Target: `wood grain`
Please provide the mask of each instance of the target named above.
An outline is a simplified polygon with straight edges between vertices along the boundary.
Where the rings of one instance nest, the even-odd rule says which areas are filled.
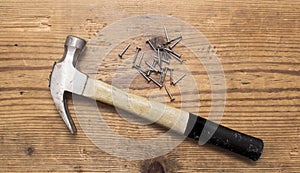
[[[299,144],[300,140],[300,84],[299,80],[300,32],[300,3],[296,1],[242,1],[236,0],[214,1],[210,0],[200,1],[122,1],[95,0],[79,1],[50,1],[24,0],[20,1],[2,0],[0,4],[0,139],[0,172],[145,172],[162,169],[167,172],[299,172],[300,168]],[[80,128],[76,136],[71,136],[53,105],[48,86],[48,81],[53,62],[62,56],[65,37],[70,34],[76,35],[86,39],[92,38],[94,33],[117,20],[139,14],[165,14],[174,16],[187,22],[202,32],[216,48],[226,76],[227,94],[226,107],[222,122],[225,126],[262,138],[265,142],[265,148],[261,160],[254,163],[226,151],[210,146],[199,147],[194,141],[186,140],[168,154],[151,160],[131,161],[112,156],[100,150],[88,139]],[[150,138],[163,132],[156,125],[142,126],[132,125],[118,117],[114,108],[98,103],[109,125],[118,133],[134,138]],[[187,61],[199,85],[199,92],[201,96],[201,114],[205,117],[209,113],[211,105],[209,80],[203,67],[193,66],[193,60]],[[149,96],[156,86],[148,86],[138,77],[130,91],[136,94]],[[113,68],[106,67],[97,77],[106,82],[111,83]],[[196,100],[191,100],[190,105],[192,110],[197,111]],[[181,100],[176,100],[171,106],[179,107]],[[120,61],[117,56],[109,62],[113,64]],[[174,88],[174,97],[179,97],[178,91]],[[75,114],[70,102],[71,115]],[[74,115],[75,123],[79,127],[77,119]]]

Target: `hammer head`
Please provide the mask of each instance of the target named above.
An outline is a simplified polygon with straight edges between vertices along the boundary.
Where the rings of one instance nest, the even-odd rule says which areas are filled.
[[[76,133],[76,127],[71,117],[69,112],[65,95],[66,92],[71,92],[80,95],[82,95],[88,77],[84,74],[79,71],[75,68],[77,61],[86,44],[86,41],[80,38],[73,36],[67,36],[65,44],[65,49],[63,57],[58,62],[53,65],[53,69],[50,75],[50,80],[49,84],[52,97],[58,111],[65,123],[68,128],[72,134]]]

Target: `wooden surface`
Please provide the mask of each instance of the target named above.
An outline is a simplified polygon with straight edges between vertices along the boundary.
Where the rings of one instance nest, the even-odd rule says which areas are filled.
[[[21,1],[3,0],[0,3],[0,115],[0,172],[149,172],[161,169],[167,172],[298,172],[300,168],[299,144],[300,140],[300,96],[299,68],[300,62],[300,3],[296,1],[236,1],[232,0],[220,1],[127,1],[99,1],[95,0],[79,1],[45,1],[25,0]],[[203,33],[216,48],[226,76],[227,96],[226,109],[221,123],[234,129],[262,138],[265,142],[265,148],[261,159],[254,163],[226,151],[210,146],[199,146],[190,140],[186,140],[168,154],[150,160],[130,161],[112,156],[100,150],[85,135],[74,116],[75,122],[79,130],[76,136],[71,135],[56,111],[49,92],[48,81],[53,62],[62,56],[65,37],[70,34],[76,35],[86,39],[92,38],[93,34],[116,20],[130,16],[150,13],[172,15],[191,24]],[[107,123],[121,134],[136,138],[147,138],[164,131],[158,127],[132,126],[124,121],[113,121],[119,118],[113,108],[99,103],[107,117]],[[202,116],[207,117],[210,105],[210,91],[208,79],[204,69],[200,68],[198,73],[193,74],[199,82],[199,92],[201,96]],[[154,86],[147,88],[135,85],[131,90],[135,94],[146,95]],[[98,78],[110,83],[112,68],[107,68]],[[177,101],[169,105],[178,107],[181,102]],[[150,135],[140,133],[142,129]]]

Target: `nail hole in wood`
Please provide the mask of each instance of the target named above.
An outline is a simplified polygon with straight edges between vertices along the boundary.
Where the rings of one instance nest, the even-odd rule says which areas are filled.
[[[30,147],[28,147],[27,150],[27,155],[31,156],[33,154],[34,150],[34,148]]]

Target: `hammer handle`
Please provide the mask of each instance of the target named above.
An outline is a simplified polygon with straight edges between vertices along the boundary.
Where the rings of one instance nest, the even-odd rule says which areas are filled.
[[[112,105],[133,114],[161,125],[167,128],[171,128],[178,133],[197,140],[202,137],[207,139],[204,143],[206,142],[226,149],[249,158],[254,161],[259,159],[263,149],[263,141],[259,139],[239,132],[228,128],[192,114],[183,110],[168,106],[158,102],[150,101],[146,98],[125,92],[101,81],[88,78],[83,94],[85,96],[107,104]]]
[[[136,115],[149,121],[154,122],[168,128],[172,128],[172,129],[180,134],[184,134],[189,118],[189,113],[183,110],[168,106],[164,104],[158,102],[150,101],[147,98],[128,93],[101,81],[88,78],[83,94],[83,96],[94,99],[103,103],[109,104],[128,112]]]

